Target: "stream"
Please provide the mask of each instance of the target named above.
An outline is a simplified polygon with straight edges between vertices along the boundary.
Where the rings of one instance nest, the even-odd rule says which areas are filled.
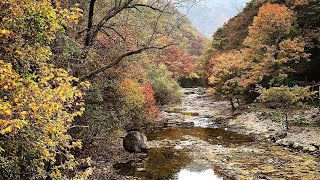
[[[259,141],[251,137],[230,131],[226,128],[221,128],[220,124],[215,123],[215,120],[226,115],[231,114],[228,102],[212,102],[206,95],[205,89],[184,89],[185,96],[180,106],[167,107],[161,114],[161,118],[165,118],[167,126],[147,134],[150,149],[146,157],[141,159],[113,165],[114,169],[120,174],[130,179],[155,180],[168,180],[172,179],[181,180],[211,180],[234,179],[287,179],[296,180],[300,179],[313,180],[320,179],[320,170],[319,159],[304,153],[299,153],[270,144],[269,142]]]

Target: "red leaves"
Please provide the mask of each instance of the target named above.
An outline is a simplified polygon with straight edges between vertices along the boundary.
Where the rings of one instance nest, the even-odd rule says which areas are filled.
[[[156,103],[155,97],[154,96],[154,92],[152,87],[150,83],[151,82],[148,82],[144,84],[142,88],[145,96],[145,109],[150,118],[155,118],[159,113],[159,109]]]
[[[195,70],[194,61],[195,61],[193,57],[177,46],[173,46],[164,50],[163,56],[159,57],[161,58],[156,62],[165,64],[170,71],[173,72],[174,76],[178,77],[185,76],[190,76]]]

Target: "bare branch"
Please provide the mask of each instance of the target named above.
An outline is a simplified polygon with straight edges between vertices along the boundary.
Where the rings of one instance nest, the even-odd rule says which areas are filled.
[[[113,27],[112,26],[108,26],[106,27],[102,27],[108,29],[109,29],[115,33],[124,41],[126,41],[126,38],[118,31]],[[107,34],[106,30],[105,32],[104,30],[103,32]]]
[[[79,78],[81,81],[93,78],[93,77],[102,72],[108,69],[113,67],[118,64],[125,58],[129,56],[136,55],[134,54],[139,54],[147,50],[153,49],[157,49],[159,50],[167,48],[167,47],[175,45],[176,44],[168,44],[170,45],[160,46],[150,46],[142,48],[139,49],[134,51],[130,51],[126,53],[125,53],[120,56],[114,61],[107,65],[103,66],[100,68],[91,72],[90,73]]]
[[[163,13],[173,14],[171,12],[167,11],[167,12],[163,10],[166,8],[162,9],[161,9],[157,7],[153,7],[152,5],[144,4],[134,4],[132,5],[131,5],[125,8],[133,8],[137,9],[137,7],[145,7],[153,10],[156,11]]]

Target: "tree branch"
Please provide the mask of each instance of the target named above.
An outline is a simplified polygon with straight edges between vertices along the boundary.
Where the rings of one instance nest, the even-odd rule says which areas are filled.
[[[79,81],[87,80],[92,78],[98,74],[108,69],[113,67],[118,64],[125,58],[129,56],[136,55],[134,54],[139,54],[147,50],[153,49],[157,49],[159,50],[167,48],[167,47],[175,45],[176,44],[168,44],[170,45],[160,46],[150,46],[138,49],[139,50],[131,51],[127,52],[118,57],[116,60],[107,65],[103,66],[100,68],[91,72],[90,73],[79,78],[81,80]]]
[[[165,13],[172,14],[172,13],[168,11],[164,11],[164,9],[161,9],[157,7],[153,7],[152,5],[144,4],[135,4],[131,5],[125,8],[135,8],[136,9],[138,7],[143,7],[151,9],[155,11],[162,12],[160,13]]]

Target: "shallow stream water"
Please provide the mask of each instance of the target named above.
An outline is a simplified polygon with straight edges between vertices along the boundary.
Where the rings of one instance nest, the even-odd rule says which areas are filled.
[[[116,164],[114,167],[118,173],[131,179],[156,180],[168,180],[172,179],[183,180],[209,180],[232,179],[293,179],[320,180],[320,164],[318,159],[308,155],[294,152],[263,142],[256,141],[251,137],[235,133],[219,127],[212,119],[222,114],[228,113],[228,103],[224,102],[211,102],[204,94],[188,89],[186,93],[183,103],[178,107],[166,112],[166,120],[171,123],[167,123],[171,126],[162,128],[147,134],[150,148],[147,157],[139,160]],[[188,127],[183,127],[187,124]]]
[[[180,128],[169,128],[161,129],[155,132],[147,134],[148,140],[151,141],[175,141],[178,143],[169,145],[167,147],[151,148],[148,153],[148,158],[144,161],[137,161],[139,162],[132,161],[125,163],[115,165],[115,169],[118,169],[122,175],[137,177],[144,179],[169,179],[188,180],[192,180],[200,178],[202,180],[208,180],[223,179],[217,174],[216,174],[210,162],[204,159],[194,157],[191,152],[193,150],[185,147],[192,144],[188,139],[189,136],[195,137],[214,145],[218,145],[226,147],[235,147],[253,142],[252,138],[221,129],[217,129],[197,127],[190,127],[186,128],[182,127]]]

